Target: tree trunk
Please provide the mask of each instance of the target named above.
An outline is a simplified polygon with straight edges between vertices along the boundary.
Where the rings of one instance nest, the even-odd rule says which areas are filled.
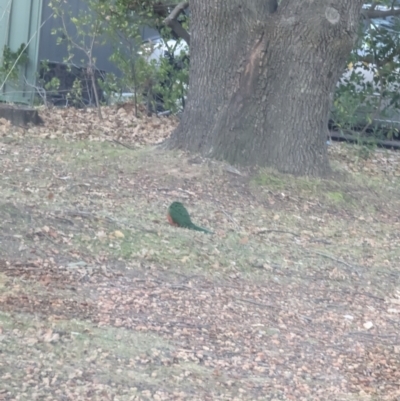
[[[327,125],[333,92],[336,84],[344,69],[346,60],[357,36],[362,0],[282,0],[276,12],[271,13],[275,8],[269,0],[191,0],[191,41],[190,84],[187,104],[180,124],[166,145],[171,148],[178,148],[198,152],[204,155],[226,160],[233,164],[271,166],[287,173],[323,176],[329,172],[326,147]]]

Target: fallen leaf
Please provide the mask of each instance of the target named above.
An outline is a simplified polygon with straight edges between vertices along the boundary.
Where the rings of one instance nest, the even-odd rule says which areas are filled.
[[[249,238],[248,237],[245,237],[241,238],[239,242],[240,242],[240,244],[244,245],[248,243],[249,242]]]

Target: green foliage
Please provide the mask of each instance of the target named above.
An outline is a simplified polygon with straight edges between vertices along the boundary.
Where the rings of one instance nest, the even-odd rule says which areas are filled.
[[[178,1],[169,2],[169,8],[165,9],[159,1],[151,0],[145,2],[137,0],[115,0],[111,1],[95,0],[84,0],[85,6],[81,8],[78,15],[73,16],[66,0],[52,0],[49,4],[52,8],[56,17],[61,21],[60,28],[52,32],[59,35],[58,43],[67,42],[68,56],[64,61],[68,63],[73,59],[77,50],[85,54],[88,72],[93,71],[96,61],[93,55],[93,47],[101,45],[107,41],[111,41],[114,50],[110,60],[121,70],[121,75],[107,74],[103,81],[97,83],[107,94],[113,97],[120,95],[124,92],[132,93],[137,108],[138,102],[146,102],[149,113],[159,108],[161,102],[163,108],[175,112],[183,107],[188,83],[188,64],[187,57],[178,58],[174,63],[179,63],[179,67],[168,59],[163,57],[163,50],[159,50],[159,57],[154,57],[153,53],[158,45],[151,43],[143,43],[141,34],[144,26],[155,28],[160,31],[169,54],[175,54],[180,41],[172,41],[173,45],[169,47],[167,42],[174,37],[169,29],[162,22]],[[69,97],[78,96],[75,100],[79,101],[82,92],[76,84]],[[69,28],[73,25],[73,31]]]
[[[51,91],[56,90],[60,87],[60,80],[56,77],[52,77],[50,81],[46,83],[43,82],[45,81],[39,81],[38,83],[42,85],[47,91]],[[48,64],[48,60],[42,60],[40,66],[40,70],[45,74],[49,72],[50,72],[50,68]]]
[[[67,96],[71,101],[72,105],[80,107],[83,103],[84,105],[82,94],[82,84],[81,80],[77,79],[75,79],[73,83],[72,88],[70,92]]]
[[[95,46],[104,44],[104,27],[101,20],[96,12],[98,6],[99,6],[105,2],[94,0],[87,0],[88,7],[81,7],[79,11],[78,15],[73,15],[68,3],[66,0],[52,0],[49,4],[54,13],[54,16],[60,20],[60,27],[51,33],[60,35],[56,41],[60,44],[66,40],[68,54],[63,62],[69,63],[73,60],[76,52],[83,53],[85,57],[79,61],[86,66],[87,74],[91,81],[99,116],[101,119],[101,113],[98,94],[95,79],[95,69],[96,59],[93,55],[93,50]],[[75,104],[82,103],[82,84],[75,80],[71,91],[69,97],[74,99]]]
[[[168,49],[168,41],[173,38],[171,31],[163,25],[163,19],[167,16],[157,12],[158,1],[138,1],[116,0],[112,2],[97,2],[93,0],[85,0],[103,22],[104,32],[112,42],[114,51],[110,59],[122,72],[120,79],[110,73],[101,87],[109,94],[120,94],[124,91],[133,93],[135,103],[146,101],[150,113],[157,108],[157,100],[162,102],[164,108],[176,112],[182,105],[182,100],[186,95],[188,79],[188,62],[182,61],[179,68],[175,68],[167,58],[162,57],[158,60],[151,57],[156,48],[157,44],[151,43],[143,43],[141,32],[145,25],[159,30],[167,47],[168,54],[174,54],[180,44],[179,40],[174,42],[174,46]],[[170,2],[172,7],[177,2]]]
[[[50,73],[49,60],[41,60],[40,65],[40,69],[36,72],[37,84],[36,90],[39,97],[36,97],[35,102],[37,104],[45,104],[47,107],[47,98],[49,94],[58,93],[60,86],[60,79],[54,76],[50,80],[46,80],[46,74]]]
[[[45,89],[49,91],[55,90],[59,88],[60,84],[60,80],[56,77],[53,77],[49,82],[44,85]]]
[[[0,66],[0,78],[2,82],[2,87],[5,80],[15,81],[19,79],[20,68],[27,64],[28,60],[27,46],[23,42],[18,49],[14,53],[9,46],[5,45],[3,49],[2,62]]]
[[[360,30],[360,38],[348,61],[346,75],[341,81],[335,94],[332,117],[334,124],[341,132],[353,134],[357,132],[362,136],[368,135],[378,139],[391,139],[399,136],[398,126],[391,124],[382,124],[382,121],[393,119],[395,115],[400,113],[400,60],[398,56],[400,49],[400,23],[395,23],[390,29],[382,24],[377,24],[372,20],[367,30]]]
[[[181,52],[180,56],[175,56],[174,62],[179,64],[177,69],[167,58],[162,58],[159,66],[157,78],[158,78],[158,84],[156,87],[157,92],[162,96],[165,108],[170,110],[176,112],[183,108],[187,91],[189,79],[189,61],[184,52]],[[175,46],[170,48],[167,50],[169,54],[175,54],[177,45],[180,43],[178,41]],[[159,84],[163,82],[163,86]]]
[[[104,39],[102,36],[104,29],[103,25],[96,12],[94,5],[99,2],[95,0],[86,0],[89,7],[81,7],[79,11],[78,15],[73,15],[67,1],[63,0],[52,0],[49,4],[54,13],[54,17],[60,19],[60,28],[53,30],[52,34],[60,36],[57,39],[58,45],[65,41],[67,43],[68,55],[63,61],[67,63],[73,59],[77,50],[83,52],[89,61],[96,62],[92,55],[94,45],[104,44]]]

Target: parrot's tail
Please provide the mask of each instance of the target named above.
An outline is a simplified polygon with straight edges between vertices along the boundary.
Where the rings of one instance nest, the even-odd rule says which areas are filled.
[[[192,223],[191,225],[186,228],[188,228],[193,230],[202,232],[212,234],[214,233],[212,232],[211,231],[201,227],[197,226],[196,225]]]

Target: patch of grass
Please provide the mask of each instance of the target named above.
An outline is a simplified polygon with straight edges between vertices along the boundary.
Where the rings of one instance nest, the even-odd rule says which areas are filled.
[[[343,193],[341,192],[337,192],[337,191],[335,192],[327,192],[323,195],[327,198],[327,200],[332,202],[335,204],[340,204],[345,202],[345,197]]]
[[[257,185],[267,188],[272,191],[282,191],[286,190],[291,192],[294,190],[298,193],[309,194],[307,195],[313,194],[314,195],[320,192],[321,188],[323,185],[323,181],[319,179],[315,178],[307,177],[299,177],[288,175],[284,175],[280,173],[274,171],[270,169],[262,169],[257,176],[253,178],[253,182]]]
[[[286,182],[285,177],[279,177],[278,175],[266,170],[262,170],[257,176],[253,178],[253,182],[257,185],[261,186],[266,187],[271,190],[281,190],[285,189],[287,185],[287,180]]]
[[[0,272],[0,294],[5,294],[7,291],[7,286],[6,286],[9,280],[9,278],[4,274]]]
[[[276,195],[288,196],[294,199],[301,198],[306,199],[312,202],[316,200],[327,207],[341,207],[354,212],[372,213],[376,209],[375,204],[378,205],[382,203],[382,198],[386,198],[389,202],[394,193],[399,194],[400,189],[400,180],[392,179],[389,187],[387,178],[373,177],[360,173],[346,173],[341,172],[338,177],[329,179],[322,179],[306,177],[296,177],[288,175],[284,175],[270,170],[263,170],[253,178],[252,183],[253,187],[258,187],[269,190]]]
[[[73,168],[84,166],[90,170],[97,171],[105,165],[122,165],[130,171],[134,170],[142,154],[140,149],[134,151],[107,141],[101,142],[96,142],[84,140],[82,141],[68,142],[61,139],[52,139],[45,142],[50,149],[46,156],[49,158],[49,162],[58,163],[66,163]],[[37,141],[33,141],[37,145],[41,144]]]

